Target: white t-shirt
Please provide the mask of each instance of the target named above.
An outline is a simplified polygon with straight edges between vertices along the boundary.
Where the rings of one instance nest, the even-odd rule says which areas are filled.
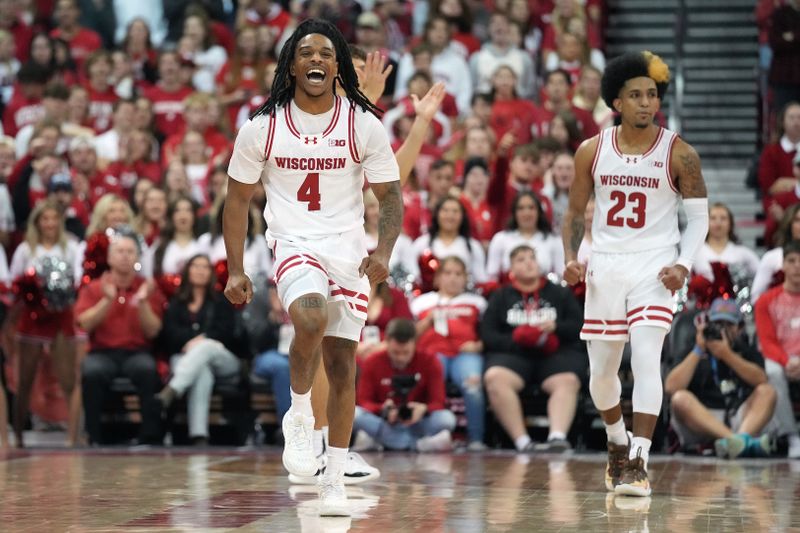
[[[419,281],[420,273],[418,260],[426,250],[430,249],[434,256],[441,260],[452,255],[458,257],[466,264],[470,278],[476,283],[485,283],[488,279],[485,264],[485,255],[480,242],[473,238],[469,239],[470,245],[468,249],[466,241],[462,236],[457,237],[451,244],[445,244],[440,238],[435,238],[431,244],[430,234],[423,234],[413,242],[411,253],[405,255],[402,260],[407,271],[413,274]]]
[[[118,132],[112,128],[106,132],[96,137],[94,143],[98,159],[101,159],[113,162],[119,160],[119,150],[120,136]]]
[[[11,282],[11,279],[8,265],[7,258],[4,248],[0,245],[0,284],[5,284],[3,285],[9,286]]]
[[[768,290],[774,275],[783,269],[783,250],[781,246],[765,252],[759,264],[752,284],[751,293],[751,300],[753,305],[761,295]]]
[[[82,265],[83,255],[77,242],[73,240],[67,240],[65,249],[58,245],[48,249],[44,248],[42,245],[38,245],[32,254],[28,243],[24,241],[19,245],[13,254],[9,270],[9,276],[12,281],[22,276],[28,268],[34,265],[34,261],[38,258],[47,257],[59,257],[72,266],[76,285],[79,284],[82,274]]]
[[[273,266],[273,259],[267,245],[266,240],[263,235],[256,235],[250,239],[249,245],[245,248],[243,261],[245,273],[252,279],[259,274],[263,273],[270,277],[272,276]],[[210,233],[205,233],[198,238],[198,243],[200,247],[209,257],[212,263],[215,264],[220,260],[227,259],[227,255],[223,237],[218,235],[215,239]]]
[[[536,251],[536,258],[542,274],[553,273],[560,275],[563,273],[564,263],[563,245],[561,240],[552,234],[545,235],[540,232],[535,233],[532,237],[526,238],[517,230],[505,230],[494,235],[489,246],[487,260],[487,274],[491,280],[500,280],[501,274],[509,272],[510,266],[510,253],[517,247],[524,244],[531,246]]]
[[[260,115],[248,121],[238,132],[228,172],[232,179],[249,184],[257,183],[265,172],[267,203],[265,214],[268,243],[273,239],[320,239],[341,234],[363,226],[364,209],[362,192],[365,178],[371,183],[399,181],[399,170],[386,133],[377,117],[350,104],[346,99],[335,97],[334,106],[324,114],[312,115],[300,110],[293,101],[275,110],[274,118]]]
[[[414,242],[406,235],[401,233],[398,236],[389,261],[389,269],[391,270],[399,264],[402,264],[402,258],[407,257],[411,254],[413,254],[412,247]],[[378,242],[376,238],[368,234],[367,233],[366,238],[367,251],[371,252],[376,249]]]
[[[0,231],[11,232],[16,229],[15,222],[15,217],[10,193],[6,183],[0,183]]]
[[[197,254],[205,253],[205,251],[200,245],[197,239],[193,239],[183,246],[174,241],[169,242],[165,250],[162,262],[161,274],[180,274],[187,261]],[[143,274],[148,278],[153,276],[155,271],[155,254],[159,246],[157,242],[145,251],[142,258]]]

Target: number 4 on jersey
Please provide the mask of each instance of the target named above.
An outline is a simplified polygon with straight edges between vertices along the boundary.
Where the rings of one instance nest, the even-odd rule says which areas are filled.
[[[317,211],[321,209],[319,187],[319,173],[309,173],[301,185],[297,192],[297,200],[300,202],[308,202],[308,211]]]

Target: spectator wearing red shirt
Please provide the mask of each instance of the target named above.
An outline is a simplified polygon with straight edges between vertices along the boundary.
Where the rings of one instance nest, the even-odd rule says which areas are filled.
[[[460,158],[455,161],[455,169],[456,183],[463,184],[465,162],[473,158],[480,158],[486,161],[491,172],[494,162],[495,152],[493,148],[495,141],[492,131],[488,126],[481,125],[467,126],[463,139],[463,153]],[[481,95],[476,95],[480,98],[473,98],[474,103],[481,100]],[[488,108],[488,113],[491,112],[490,102]]]
[[[481,379],[484,362],[482,354],[483,345],[478,332],[478,323],[488,303],[482,296],[466,292],[467,280],[467,268],[463,261],[455,256],[442,259],[435,276],[435,285],[438,290],[420,295],[412,303],[412,311],[415,315],[418,340],[418,352],[438,357],[444,370],[443,380],[449,380],[458,387],[465,401],[468,438],[468,449],[477,451],[485,449],[484,434],[485,402]]]
[[[72,57],[80,70],[84,62],[92,52],[102,48],[102,38],[94,31],[79,25],[80,11],[77,0],[58,0],[54,11],[57,27],[51,31],[50,36],[62,39],[68,43]]]
[[[535,137],[546,136],[549,132],[549,125],[559,110],[570,110],[576,117],[581,134],[581,140],[591,138],[599,133],[599,129],[591,113],[573,105],[570,99],[571,78],[569,73],[561,69],[558,69],[547,73],[545,78],[544,99],[538,117],[534,122],[533,131]]]
[[[14,137],[25,125],[35,124],[44,117],[44,108],[42,102],[42,97],[50,76],[49,72],[43,67],[32,63],[27,63],[21,67],[17,74],[17,86],[13,96],[3,112],[3,129],[5,134]]]
[[[506,65],[500,65],[494,73],[491,80],[493,101],[489,125],[495,134],[495,138],[499,140],[508,134],[512,134],[516,144],[527,144],[532,140],[531,129],[539,113],[537,106],[530,101],[518,97],[516,90],[517,78],[513,69]]]
[[[431,165],[427,182],[427,190],[416,192],[407,192],[403,195],[404,204],[403,233],[413,240],[428,231],[431,225],[433,208],[444,198],[448,196],[454,184],[454,168],[451,162],[443,160],[438,160]]]
[[[162,164],[165,168],[172,160],[188,132],[194,132],[202,135],[206,145],[210,150],[209,156],[213,158],[229,149],[230,143],[227,139],[211,121],[211,108],[214,103],[213,97],[205,93],[193,92],[183,102],[183,117],[186,123],[173,134],[167,137],[162,148]]]
[[[16,47],[16,57],[21,62],[25,62],[28,58],[30,42],[33,36],[33,29],[20,18],[21,3],[14,0],[0,0],[0,28],[9,32],[13,37]]]
[[[100,420],[106,392],[113,379],[118,376],[129,377],[136,388],[140,400],[142,421],[139,437],[141,443],[160,444],[162,440],[160,425],[161,408],[154,395],[160,390],[160,382],[152,352],[152,342],[161,329],[165,299],[152,283],[137,275],[135,267],[140,255],[137,238],[129,234],[119,234],[111,239],[108,252],[109,272],[80,289],[75,311],[78,325],[90,334],[90,351],[81,364],[82,386],[86,427],[91,443],[103,443]]]
[[[481,158],[472,158],[467,161],[464,167],[463,190],[460,198],[470,222],[471,234],[487,249],[494,232],[493,212],[487,200],[487,195],[490,176],[487,162]]]
[[[91,53],[86,60],[85,67],[87,78],[86,88],[89,96],[89,118],[92,129],[97,133],[103,133],[111,127],[111,120],[113,112],[113,105],[119,98],[109,81],[112,70],[112,60],[110,54],[103,50]]]
[[[76,137],[70,142],[69,151],[70,167],[73,183],[86,184],[89,192],[87,200],[91,206],[105,193],[110,192],[122,195],[122,190],[117,179],[100,170],[97,165],[98,161],[93,138],[85,137]]]
[[[447,451],[452,448],[452,432],[456,422],[455,415],[445,408],[445,388],[441,362],[433,355],[427,355],[416,350],[414,322],[407,319],[393,319],[386,328],[387,348],[385,352],[373,354],[364,362],[357,387],[356,412],[353,427],[356,438],[354,450],[369,448],[379,445],[392,450]]]
[[[779,141],[765,146],[760,158],[758,177],[759,184],[765,209],[767,209],[772,196],[784,192],[789,191],[794,187],[795,181],[792,171],[792,160],[800,148],[800,102],[791,102],[783,109],[779,117]]]
[[[375,353],[385,351],[387,346],[385,338],[386,329],[390,321],[396,318],[413,319],[408,301],[403,291],[397,288],[389,286],[385,281],[372,288],[367,309],[367,317],[356,354],[359,361],[362,361]]]
[[[157,185],[161,183],[162,170],[160,164],[152,160],[153,147],[156,142],[151,134],[141,130],[132,130],[127,137],[127,142],[120,145],[119,160],[112,163],[105,169],[105,175],[115,177],[126,198],[138,181],[147,180]]]
[[[502,156],[498,158],[489,187],[488,198],[490,207],[496,215],[494,220],[496,232],[502,231],[512,214],[512,204],[519,193],[528,190],[533,190],[542,204],[543,211],[548,220],[552,220],[552,207],[549,199],[541,194],[543,187],[543,171],[540,164],[540,152],[534,144],[516,146],[511,161]]]
[[[291,15],[281,7],[281,3],[269,0],[253,0],[250,4],[249,9],[239,11],[239,19],[237,22],[237,28],[245,24],[253,27],[266,26],[271,30],[275,39],[278,40],[292,21]]]
[[[760,297],[755,306],[756,329],[765,359],[765,367],[770,384],[776,389],[778,397],[775,412],[779,435],[789,435],[789,457],[794,458],[800,457],[800,436],[797,431],[789,389],[789,382],[800,382],[800,241],[791,241],[783,246],[783,268],[785,276],[784,283],[768,291]]]
[[[185,98],[192,94],[192,89],[182,83],[180,57],[174,52],[162,52],[158,59],[159,81],[152,87],[143,91],[143,96],[153,104],[153,112],[155,116],[155,130],[165,137],[178,133],[184,125],[183,115]]]
[[[137,87],[141,87],[154,81],[156,76],[156,63],[157,55],[155,50],[152,45],[151,34],[150,30],[146,22],[140,18],[135,18],[129,24],[121,44],[121,48],[128,56],[132,62],[134,78]]]
[[[473,34],[473,17],[470,4],[467,0],[433,0],[430,6],[430,17],[439,16],[444,18],[449,22],[451,35],[451,47],[468,60],[470,56],[481,48],[481,41]]]
[[[796,204],[800,203],[800,151],[796,151],[794,156],[792,170],[795,181],[793,188],[773,195],[766,203],[767,220],[765,226],[765,240],[768,245],[773,243],[773,236],[784,216],[787,209]]]
[[[216,77],[217,95],[221,104],[226,108],[229,124],[235,125],[238,113],[242,105],[259,92],[259,83],[263,78],[267,60],[259,57],[257,29],[253,27],[247,26],[240,29],[237,36],[235,53],[229,58],[220,70]]]

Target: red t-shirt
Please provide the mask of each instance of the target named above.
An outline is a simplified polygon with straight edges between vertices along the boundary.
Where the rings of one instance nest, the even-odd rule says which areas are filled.
[[[542,205],[543,210],[548,220],[552,222],[552,202],[541,192],[543,185],[540,180],[527,187],[515,184],[509,178],[509,162],[507,158],[502,157],[497,159],[494,172],[492,175],[487,196],[488,203],[494,214],[494,232],[502,231],[506,226],[511,216],[513,202],[517,194],[524,190],[533,190]]]
[[[143,95],[153,103],[153,110],[155,117],[155,128],[167,137],[178,132],[184,127],[183,110],[183,100],[193,92],[191,88],[187,87],[181,87],[177,92],[167,92],[160,85],[156,85],[143,91]]]
[[[423,195],[416,191],[403,191],[404,212],[403,221],[403,233],[413,240],[417,238],[424,233],[428,232],[432,222],[432,214],[425,203]]]
[[[520,145],[529,143],[532,139],[531,128],[537,118],[540,114],[536,105],[529,101],[522,99],[504,101],[495,101],[492,106],[492,111],[489,121],[489,125],[495,134],[498,143],[507,132],[513,132],[516,138],[516,142]]]
[[[471,33],[459,33],[452,34],[452,40],[460,44],[466,51],[466,59],[481,48],[481,41],[476,36]]]
[[[800,293],[791,293],[786,291],[783,286],[776,286],[765,293],[756,301],[755,312],[756,329],[764,356],[784,366],[792,355],[800,356],[800,316],[797,312],[800,308]]]
[[[14,95],[6,107],[3,113],[3,128],[5,134],[13,137],[16,136],[20,129],[28,125],[35,124],[44,118],[45,111],[40,99],[26,99],[16,85]]]
[[[478,326],[481,316],[486,308],[486,301],[480,296],[470,293],[464,293],[446,301],[438,292],[428,292],[416,298],[412,305],[412,311],[418,321],[422,320],[432,313],[440,314],[442,322],[446,321],[446,327],[439,331],[432,326],[420,335],[418,339],[418,351],[432,355],[441,354],[451,358],[460,353],[460,347],[466,342],[479,340]]]
[[[492,238],[495,232],[493,216],[493,211],[486,199],[480,202],[477,206],[473,206],[469,198],[462,194],[460,198],[470,222],[470,228],[472,237],[484,243],[488,243]]]
[[[16,47],[15,49],[16,57],[21,63],[25,63],[29,57],[30,44],[34,34],[34,30],[20,19],[18,19],[7,30],[12,36]]]
[[[119,99],[113,88],[109,86],[105,92],[99,92],[94,89],[87,83],[85,87],[88,93],[90,102],[88,115],[92,129],[99,134],[108,130],[111,126],[113,111],[113,103]]]
[[[118,288],[118,295],[112,304],[104,320],[89,334],[90,340],[90,351],[117,349],[131,350],[150,349],[152,342],[146,338],[142,329],[137,306],[133,301],[136,293],[141,285],[145,282],[144,278],[136,277],[130,287],[123,289]],[[102,279],[95,279],[80,289],[75,309],[76,318],[98,303],[103,298]],[[154,313],[160,318],[163,314],[165,300],[160,291],[156,288],[149,298],[149,303]]]
[[[386,327],[391,320],[395,318],[399,318],[414,319],[409,306],[408,301],[403,291],[390,286],[389,290],[391,294],[392,300],[391,305],[384,304],[381,312],[375,320],[371,320],[367,319],[366,326],[375,326],[379,327],[381,340],[384,339]]]
[[[70,40],[64,38],[61,30],[58,27],[50,32],[51,37],[65,39],[69,45],[72,57],[80,71],[84,62],[92,52],[102,48],[102,40],[98,33],[82,26]]]
[[[574,115],[578,122],[578,126],[581,132],[583,140],[590,138],[599,133],[599,128],[590,112],[579,108],[573,105],[570,110]],[[538,107],[536,115],[533,124],[533,132],[536,137],[546,136],[549,132],[549,125],[556,113],[544,107]]]
[[[417,352],[407,367],[401,371],[393,368],[387,352],[383,351],[370,356],[363,362],[357,386],[357,405],[375,414],[380,414],[385,400],[393,396],[392,375],[419,375],[419,380],[408,396],[407,401],[427,404],[429,413],[438,410],[444,409],[445,401],[445,382],[442,366],[437,357]]]
[[[162,171],[160,165],[156,162],[138,161],[131,163],[127,163],[123,161],[117,161],[110,164],[106,170],[106,174],[117,179],[119,187],[128,192],[132,189],[137,181],[141,179],[148,179],[158,186],[161,182]]]
[[[796,153],[795,149],[786,153],[782,147],[780,142],[765,146],[760,157],[758,176],[759,186],[762,192],[762,200],[766,209],[771,197],[768,191],[773,184],[781,177],[789,177],[793,176],[793,159]]]
[[[210,157],[212,158],[230,148],[230,143],[226,137],[214,127],[209,127],[204,134],[204,139],[207,147],[211,149]],[[180,131],[168,137],[165,141],[162,148],[162,165],[166,167],[179,147],[186,132],[185,125]]]
[[[284,10],[278,2],[272,2],[272,6],[266,16],[261,16],[253,9],[249,9],[246,13],[245,18],[248,25],[257,27],[264,25],[274,30],[274,35],[279,36],[283,33],[288,25],[291,21],[291,17],[288,12]]]

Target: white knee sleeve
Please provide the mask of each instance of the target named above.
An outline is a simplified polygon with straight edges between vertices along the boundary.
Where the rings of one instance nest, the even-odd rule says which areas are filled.
[[[663,328],[651,326],[642,326],[631,329],[630,338],[632,352],[631,363],[634,381],[634,386],[632,398],[634,412],[658,416],[660,412],[663,398],[663,390],[661,376],[661,355],[663,344],[667,331]]]
[[[625,342],[618,341],[610,341],[592,340],[587,343],[590,365],[590,376],[589,387],[591,396],[596,408],[601,411],[609,410],[620,402],[621,386],[618,374]]]

